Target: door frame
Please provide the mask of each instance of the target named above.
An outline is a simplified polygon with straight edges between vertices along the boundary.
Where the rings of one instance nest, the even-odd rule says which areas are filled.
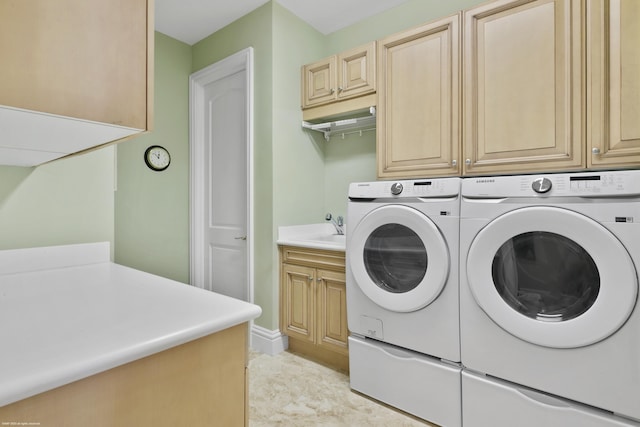
[[[253,156],[254,134],[253,123],[254,89],[253,85],[254,75],[253,47],[249,47],[190,75],[189,86],[190,106],[189,110],[190,130],[189,144],[190,148],[190,284],[204,289],[204,191],[205,165],[204,146],[205,138],[204,129],[206,108],[204,104],[205,88],[208,84],[244,70],[246,74],[246,95],[247,173],[247,254],[247,300],[252,303],[254,299],[254,231],[253,202],[254,198],[253,189]]]

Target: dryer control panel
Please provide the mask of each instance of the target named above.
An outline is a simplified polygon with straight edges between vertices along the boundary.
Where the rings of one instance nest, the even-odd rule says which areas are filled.
[[[467,178],[463,180],[461,193],[464,197],[481,198],[530,197],[605,197],[628,196],[640,196],[640,170],[630,170],[628,171],[613,171],[528,175]]]

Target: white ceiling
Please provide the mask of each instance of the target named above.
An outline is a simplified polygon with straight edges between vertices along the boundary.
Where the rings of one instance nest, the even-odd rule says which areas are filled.
[[[197,42],[257,8],[270,0],[155,0],[155,30],[191,45]],[[326,35],[401,4],[409,0],[275,0],[281,5],[322,33]]]

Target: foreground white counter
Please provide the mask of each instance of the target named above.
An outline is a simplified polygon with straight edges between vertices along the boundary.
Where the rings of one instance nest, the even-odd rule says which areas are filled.
[[[109,262],[109,243],[0,251],[0,395],[0,407],[34,395],[246,322],[259,316],[262,310],[258,306]]]

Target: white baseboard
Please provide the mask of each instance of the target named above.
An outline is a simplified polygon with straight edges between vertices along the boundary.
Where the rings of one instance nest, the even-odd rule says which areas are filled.
[[[254,350],[271,355],[275,355],[285,351],[288,347],[288,337],[281,334],[280,330],[270,330],[254,324],[251,329],[250,340],[250,347]]]

